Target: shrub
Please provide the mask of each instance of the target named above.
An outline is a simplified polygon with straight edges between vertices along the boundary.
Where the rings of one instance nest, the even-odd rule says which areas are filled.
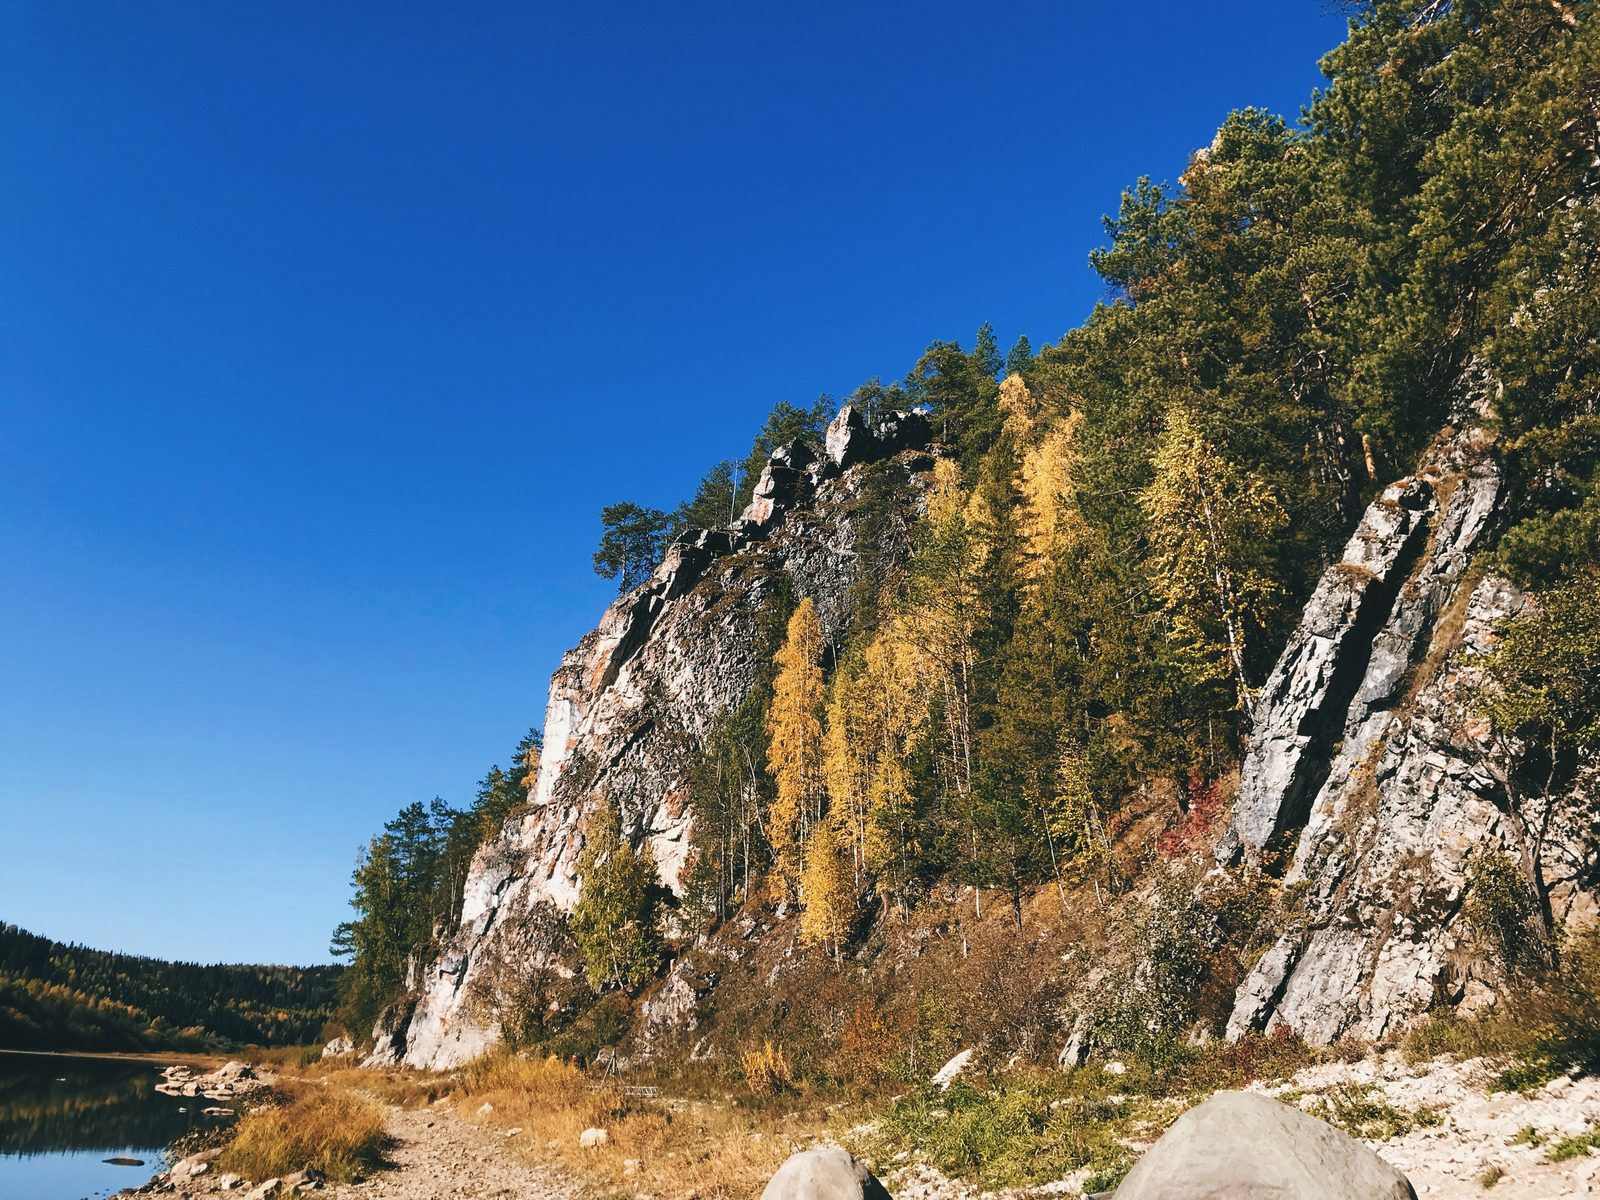
[[[1036,1075],[1010,1081],[1004,1085],[981,1089],[956,1079],[947,1091],[927,1087],[894,1103],[883,1115],[879,1128],[892,1145],[906,1144],[926,1154],[946,1174],[976,1180],[988,1187],[1012,1187],[1056,1179],[1086,1167],[1094,1180],[1116,1183],[1131,1165],[1132,1157],[1120,1139],[1137,1128],[1150,1110],[1138,1101],[1101,1095],[1093,1072],[1081,1072],[1074,1076]]]
[[[312,1167],[334,1182],[349,1182],[382,1168],[387,1141],[384,1111],[374,1102],[342,1088],[305,1089],[283,1106],[257,1109],[241,1119],[235,1137],[218,1160],[218,1168],[256,1180],[275,1177]]]
[[[1600,1072],[1600,928],[1592,927],[1568,943],[1557,964],[1525,980],[1498,1013],[1484,1021],[1484,1036],[1489,1045],[1508,1060],[1498,1083],[1503,1090],[1527,1091],[1566,1071]]]
[[[1490,945],[1499,964],[1511,975],[1519,975],[1548,965],[1550,948],[1541,923],[1539,897],[1515,862],[1505,853],[1493,852],[1476,856],[1469,867],[1466,915],[1471,924]]]
[[[753,1095],[764,1098],[778,1095],[790,1089],[795,1081],[792,1063],[786,1054],[769,1040],[759,1050],[748,1050],[741,1055],[740,1064],[745,1083]]]
[[[593,1062],[620,1043],[630,1030],[634,1006],[626,996],[618,992],[609,992],[595,999],[569,1024],[542,1042],[542,1048],[559,1058],[584,1063]]]

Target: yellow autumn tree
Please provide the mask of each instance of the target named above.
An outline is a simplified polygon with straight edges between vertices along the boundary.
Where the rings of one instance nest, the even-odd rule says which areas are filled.
[[[804,869],[801,885],[801,898],[804,906],[800,924],[800,938],[808,946],[824,946],[836,956],[847,933],[854,910],[855,890],[853,877],[837,822],[829,816],[815,822],[804,850]]]
[[[858,886],[873,878],[886,899],[893,897],[909,870],[910,833],[914,822],[905,765],[924,729],[930,694],[930,677],[903,622],[897,615],[835,675],[826,712],[824,773],[830,806]]]
[[[868,682],[859,662],[853,660],[843,663],[834,675],[824,721],[824,780],[832,814],[843,828],[857,883],[866,872],[866,842],[870,811],[870,792],[875,748]]]
[[[1184,405],[1173,405],[1166,414],[1167,427],[1153,458],[1154,477],[1139,499],[1149,525],[1149,570],[1176,642],[1183,652],[1193,684],[1232,684],[1238,709],[1247,726],[1253,701],[1250,667],[1282,594],[1270,555],[1277,535],[1289,518],[1274,493],[1262,477],[1233,463],[1205,437]]]
[[[785,641],[775,656],[776,673],[773,698],[765,723],[768,737],[768,769],[776,785],[767,829],[780,874],[792,890],[798,887],[804,863],[804,847],[814,824],[819,819],[824,795],[822,722],[824,698],[822,662],[824,643],[816,607],[809,597],[800,602],[788,623]]]
[[[1022,571],[1028,584],[1036,583],[1065,546],[1070,544],[1081,528],[1081,519],[1071,499],[1072,474],[1077,464],[1076,444],[1084,419],[1077,411],[1043,429],[1021,457],[1018,473],[1019,506],[1014,518],[1023,543]]]

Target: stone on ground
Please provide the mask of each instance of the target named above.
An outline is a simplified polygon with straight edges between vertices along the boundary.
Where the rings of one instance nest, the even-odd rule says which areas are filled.
[[[825,1146],[794,1154],[780,1167],[763,1191],[761,1200],[891,1200],[889,1193],[875,1176],[840,1146]]]
[[[1137,1163],[1114,1195],[1120,1200],[1417,1200],[1408,1179],[1364,1146],[1335,1127],[1267,1097],[1239,1092],[1221,1092],[1183,1115]]]
[[[942,1090],[948,1090],[951,1084],[970,1064],[974,1051],[970,1048],[961,1051],[953,1057],[932,1076],[931,1083]]]

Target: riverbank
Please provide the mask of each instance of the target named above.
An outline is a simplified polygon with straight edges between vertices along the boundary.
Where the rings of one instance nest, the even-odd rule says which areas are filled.
[[[228,1061],[229,1056],[223,1053],[174,1051],[100,1051],[0,1048],[0,1055],[23,1055],[106,1060],[203,1067],[214,1069]],[[250,1051],[239,1052],[248,1055]]]
[[[308,1074],[308,1086],[383,1094],[388,1166],[351,1185],[307,1181],[299,1190],[352,1200],[514,1196],[528,1200],[575,1200],[592,1195],[631,1195],[657,1200],[752,1196],[790,1152],[834,1140],[872,1166],[898,1200],[1029,1200],[1044,1195],[1071,1197],[1101,1186],[1086,1168],[1026,1186],[1005,1187],[953,1177],[939,1169],[936,1144],[915,1142],[859,1106],[815,1104],[765,1110],[704,1098],[626,1095],[614,1088],[597,1090],[558,1064],[505,1059],[445,1077],[347,1069]],[[1526,1092],[1495,1091],[1496,1068],[1485,1060],[1408,1062],[1396,1053],[1348,1062],[1324,1062],[1251,1087],[1343,1128],[1409,1177],[1420,1200],[1464,1200],[1489,1194],[1514,1200],[1600,1195],[1600,1078],[1564,1075]],[[180,1197],[252,1196],[256,1188],[211,1169],[175,1184],[158,1176],[152,1190]],[[1137,1158],[1199,1095],[1149,1108],[1123,1144]],[[258,1200],[292,1191],[260,1192]]]

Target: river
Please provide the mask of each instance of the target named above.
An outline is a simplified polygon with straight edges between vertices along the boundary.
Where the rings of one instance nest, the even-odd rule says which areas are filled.
[[[0,1197],[4,1200],[81,1200],[107,1196],[125,1187],[142,1184],[163,1165],[162,1150],[189,1129],[215,1121],[200,1110],[217,1102],[200,1098],[174,1098],[155,1092],[161,1064],[151,1061],[44,1054],[0,1052]],[[142,1166],[117,1166],[103,1160],[118,1157],[144,1160]]]

